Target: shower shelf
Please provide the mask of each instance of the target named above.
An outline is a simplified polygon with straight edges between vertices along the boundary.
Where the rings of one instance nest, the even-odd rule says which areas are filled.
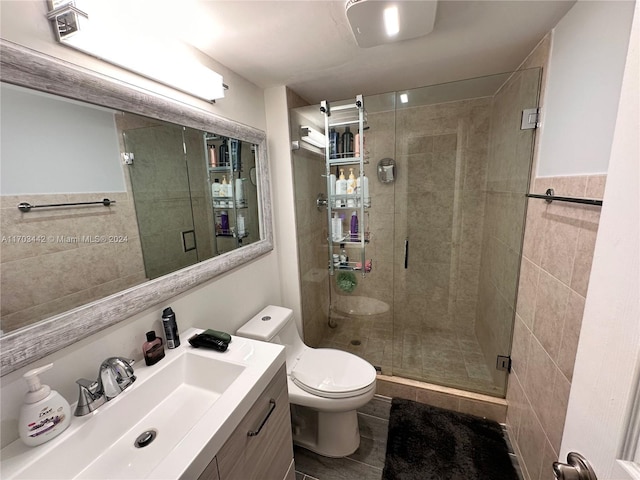
[[[326,203],[328,225],[329,233],[327,237],[328,249],[328,264],[329,272],[332,276],[335,270],[360,271],[363,276],[370,270],[371,260],[366,260],[365,247],[369,240],[369,234],[366,223],[369,217],[365,213],[371,204],[371,199],[364,196],[364,189],[360,189],[354,194],[329,194]],[[354,103],[332,106],[326,101],[322,101],[320,105],[320,112],[324,114],[325,132],[329,132],[331,128],[339,127],[356,126],[352,131],[359,143],[347,150],[347,157],[337,158],[331,158],[331,149],[329,143],[329,135],[325,135],[325,144],[324,151],[326,172],[327,192],[335,191],[332,183],[332,169],[338,166],[353,166],[352,170],[357,171],[359,175],[360,185],[364,185],[364,164],[369,163],[368,154],[364,147],[364,137],[362,133],[365,129],[366,115],[362,95],[357,95]],[[357,212],[361,232],[354,240],[348,233],[335,240],[331,229],[334,212]],[[334,255],[339,252],[338,248],[350,248],[352,261],[345,265],[334,264]],[[364,153],[362,155],[354,155],[355,151]],[[347,202],[353,202],[352,206],[347,206]],[[336,207],[336,203],[346,205]],[[369,265],[369,270],[361,267]],[[349,218],[344,220],[349,225]],[[355,252],[356,247],[359,251]]]
[[[348,232],[345,236],[340,239],[332,239],[332,243],[342,245],[360,245],[363,239],[361,235],[359,235],[354,240]],[[370,240],[370,232],[364,232],[364,242],[369,244]]]

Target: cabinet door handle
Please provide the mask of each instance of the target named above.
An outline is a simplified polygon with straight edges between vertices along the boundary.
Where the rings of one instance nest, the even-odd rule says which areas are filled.
[[[273,398],[269,400],[270,405],[269,410],[259,426],[257,430],[252,430],[248,432],[248,436],[252,437],[253,436],[257,436],[260,432],[273,412],[276,407],[276,402]]]

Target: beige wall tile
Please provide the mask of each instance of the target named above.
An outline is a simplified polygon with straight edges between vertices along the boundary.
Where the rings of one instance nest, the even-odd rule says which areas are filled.
[[[517,313],[529,328],[532,328],[535,313],[536,301],[536,297],[540,273],[540,269],[534,264],[526,258],[523,257],[520,271],[517,304]]]
[[[569,297],[565,317],[561,343],[557,359],[557,364],[564,376],[571,382],[574,366],[582,320],[584,312],[585,298],[572,290]]]
[[[557,358],[560,346],[560,342],[563,329],[565,314],[570,291],[568,287],[545,271],[541,271],[536,300],[536,308],[533,329],[533,333],[552,358]]]

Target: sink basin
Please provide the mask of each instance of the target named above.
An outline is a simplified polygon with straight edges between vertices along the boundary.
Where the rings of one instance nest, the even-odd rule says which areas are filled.
[[[95,479],[186,478],[197,477],[223,444],[277,370],[284,362],[283,347],[235,336],[226,353],[193,348],[185,341],[181,347],[168,351],[165,358],[151,368],[143,365],[136,368],[137,381],[117,397],[86,416],[73,418],[70,427],[58,437],[38,447],[26,447],[19,440],[2,450],[2,478],[29,479],[52,479],[88,478]],[[139,449],[135,444],[139,436],[149,437],[144,432],[155,432],[155,439]],[[184,334],[186,338],[202,330],[193,329]]]

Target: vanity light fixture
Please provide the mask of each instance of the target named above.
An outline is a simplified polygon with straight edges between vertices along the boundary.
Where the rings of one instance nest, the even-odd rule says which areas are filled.
[[[85,2],[81,0],[48,0],[50,10],[47,17],[52,23],[56,39],[62,44],[91,55],[145,77],[210,102],[224,97],[224,90],[229,87],[224,85],[222,76],[196,60],[186,46],[176,39],[167,39],[151,38],[128,30],[120,31],[113,28],[114,20],[95,17],[91,12],[92,2]],[[88,20],[91,13],[92,20]]]
[[[312,127],[308,126],[300,126],[300,136],[301,140],[316,147],[321,148],[326,148],[326,139],[325,135],[320,132]]]
[[[431,32],[434,27],[437,5],[437,0],[399,0],[395,1],[381,0],[348,0],[345,5],[347,19],[350,25],[357,44],[362,48],[366,48],[389,43],[421,37]]]

